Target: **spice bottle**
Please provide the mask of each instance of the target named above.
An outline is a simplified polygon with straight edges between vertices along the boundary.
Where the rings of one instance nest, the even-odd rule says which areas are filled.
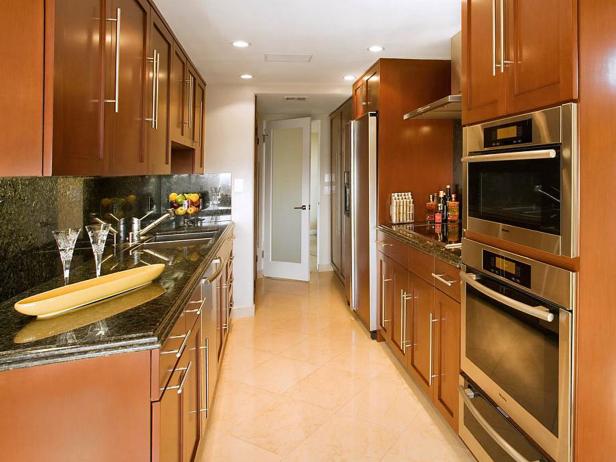
[[[451,199],[447,204],[448,221],[452,222],[456,222],[459,221],[459,201],[457,201],[457,197],[455,193],[451,195]]]
[[[435,198],[434,194],[430,194],[428,202],[426,204],[426,221],[430,223],[434,222],[435,218],[436,206]]]

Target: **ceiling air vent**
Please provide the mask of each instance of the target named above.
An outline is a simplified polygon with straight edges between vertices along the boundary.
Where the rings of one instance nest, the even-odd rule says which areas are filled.
[[[305,96],[286,96],[284,97],[285,101],[296,101],[303,102],[307,101],[308,98]]]
[[[309,63],[312,59],[312,55],[292,54],[265,54],[264,56],[266,62],[292,63]]]

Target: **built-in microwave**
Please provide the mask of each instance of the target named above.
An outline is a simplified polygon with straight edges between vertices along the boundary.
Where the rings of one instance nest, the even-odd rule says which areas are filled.
[[[577,104],[570,103],[556,107],[486,123],[465,127],[463,132],[464,206],[463,222],[465,230],[516,243],[561,256],[578,257],[579,189],[577,131]]]

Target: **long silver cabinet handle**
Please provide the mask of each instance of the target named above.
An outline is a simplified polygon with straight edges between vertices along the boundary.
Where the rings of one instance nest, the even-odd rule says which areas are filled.
[[[155,74],[156,92],[156,99],[154,117],[154,128],[158,130],[159,100],[159,93],[160,85],[159,87],[160,71],[160,53],[156,50],[156,64],[155,68],[156,68]]]
[[[186,347],[186,345],[191,334],[191,330],[189,330],[185,335],[169,337],[170,338],[175,339],[179,338],[183,338],[183,340],[178,350],[163,351],[159,355],[175,354],[178,359],[181,356],[184,351]]]
[[[154,48],[152,58],[148,57],[147,60],[152,63],[152,105],[151,110],[152,114],[151,118],[145,118],[146,121],[150,122],[151,128],[156,129],[156,89],[157,59],[157,52]]]
[[[121,29],[121,8],[117,8],[116,13],[116,18],[107,18],[107,21],[116,22],[116,42],[115,65],[115,95],[114,99],[109,100],[105,100],[106,103],[114,103],[115,107],[115,112],[118,113],[119,111],[119,81],[120,59],[120,51]]]
[[[386,278],[382,275],[381,299],[381,323],[384,328],[384,322],[388,322],[390,321],[385,319],[385,283],[390,282],[393,280],[390,278]]]
[[[496,0],[492,0],[492,76],[496,77]]]
[[[433,382],[433,379],[435,376],[433,372],[433,326],[435,322],[438,322],[438,319],[433,316],[432,311],[429,314],[429,385],[431,386]]]
[[[177,394],[182,394],[188,375],[189,375],[192,364],[190,361],[185,371],[178,388],[177,390]]]
[[[556,151],[553,149],[545,149],[543,150],[521,151],[506,153],[492,154],[468,156],[462,158],[462,162],[467,163],[492,162],[497,161],[537,160],[542,159],[552,159],[556,158]]]
[[[404,316],[404,307],[405,303],[404,301],[405,297],[405,293],[403,289],[401,289],[400,292],[400,321],[401,319],[400,326],[400,348],[401,346],[403,353],[404,351],[404,324],[405,324],[403,320]]]
[[[516,310],[545,321],[552,322],[555,317],[548,308],[540,305],[538,306],[531,306],[513,299],[489,288],[479,282],[475,274],[463,272],[460,272],[460,277],[464,282],[483,294],[494,300],[510,307]]]
[[[501,73],[504,73],[506,65],[513,64],[513,61],[505,60],[505,17],[506,5],[505,0],[500,0],[500,44],[501,48],[500,59],[500,67]]]
[[[487,421],[475,407],[472,402],[472,398],[468,396],[467,391],[468,390],[461,386],[459,388],[459,392],[464,403],[467,408],[480,425],[501,448],[516,462],[531,462],[523,456],[504,439]],[[472,393],[469,388],[468,391]],[[539,461],[532,461],[535,462],[541,462]]]
[[[443,276],[446,276],[442,274],[441,275],[433,273],[431,273],[432,277],[438,281],[448,286],[448,287],[452,287],[453,285],[456,281],[449,281],[443,278]]]
[[[403,353],[406,354],[407,340],[407,326],[408,310],[407,301],[413,299],[412,295],[408,295],[404,290],[402,299],[403,305],[403,314],[402,321],[403,327],[402,331],[403,335],[401,340],[403,349]]]

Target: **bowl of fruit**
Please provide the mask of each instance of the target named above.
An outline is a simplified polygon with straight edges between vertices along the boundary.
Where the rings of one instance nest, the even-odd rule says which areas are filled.
[[[196,193],[172,193],[168,196],[170,207],[174,209],[176,216],[186,216],[191,217],[195,216],[200,212],[202,203],[200,194]]]

